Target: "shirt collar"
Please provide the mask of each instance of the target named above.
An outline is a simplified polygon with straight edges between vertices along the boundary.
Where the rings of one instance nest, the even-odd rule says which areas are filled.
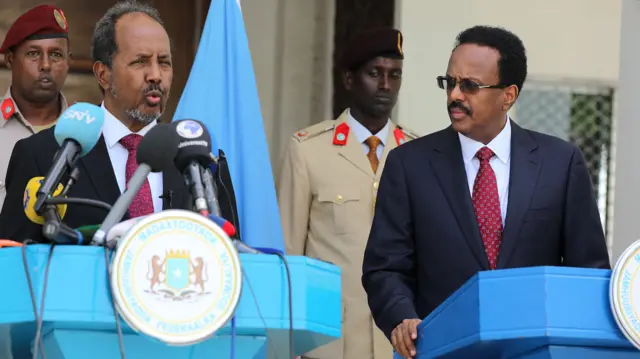
[[[103,127],[103,136],[106,144],[109,149],[116,145],[123,138],[128,135],[134,133],[112,114],[106,108],[103,101],[101,107],[104,111],[105,119]],[[136,133],[143,136],[152,128],[157,124],[157,121],[153,121]]]
[[[364,143],[367,139],[373,135],[368,129],[359,122],[351,115],[350,111],[348,111],[348,122],[351,131],[356,137],[360,143]],[[390,120],[388,120],[384,127],[377,133],[374,135],[380,139],[383,146],[386,145],[390,129]]]
[[[22,122],[25,126],[32,127],[28,121],[24,117],[21,113],[11,94],[11,85],[9,87],[2,98],[0,95],[0,106],[5,99],[10,99],[13,107],[14,113],[11,117],[6,120],[3,120],[4,118],[0,112],[0,127],[2,127],[7,123],[13,118],[14,118]],[[68,103],[66,98],[62,92],[60,92],[60,98],[59,98],[61,109],[59,116],[69,107]],[[55,125],[56,121],[50,126]]]
[[[501,132],[488,144],[486,146],[493,151],[499,160],[506,164],[510,158],[511,140],[511,132],[510,119],[507,115],[505,125]],[[465,164],[473,159],[477,152],[481,148],[485,146],[483,143],[474,140],[459,133],[458,134],[459,140],[460,140],[463,157]]]

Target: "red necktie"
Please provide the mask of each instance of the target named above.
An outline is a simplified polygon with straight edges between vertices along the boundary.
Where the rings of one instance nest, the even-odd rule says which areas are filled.
[[[499,197],[498,193],[496,177],[494,172],[490,164],[490,159],[494,156],[494,152],[490,149],[486,147],[482,147],[476,154],[480,162],[479,170],[474,182],[472,198],[475,213],[489,263],[491,270],[496,268],[500,245],[503,230]]]
[[[150,214],[154,212],[150,186],[148,180],[146,180],[134,198],[128,209],[129,217],[133,218]],[[138,167],[138,163],[136,157],[138,146],[143,137],[140,135],[134,134],[130,134],[121,139],[120,142],[128,151],[128,158],[127,158],[125,175],[127,185]]]

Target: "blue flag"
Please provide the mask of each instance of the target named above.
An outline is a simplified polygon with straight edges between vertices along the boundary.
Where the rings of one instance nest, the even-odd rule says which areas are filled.
[[[238,0],[212,0],[196,57],[173,119],[193,118],[204,123],[219,147],[226,155],[236,196],[240,221],[240,231],[244,242],[253,247],[269,248],[284,251],[284,244],[274,183],[251,57],[240,6]],[[217,148],[212,149],[217,155]]]

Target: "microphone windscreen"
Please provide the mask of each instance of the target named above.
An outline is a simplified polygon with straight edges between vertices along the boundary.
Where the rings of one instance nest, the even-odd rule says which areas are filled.
[[[190,162],[195,160],[200,163],[203,167],[207,167],[211,161],[210,157],[212,148],[211,137],[205,125],[199,121],[191,119],[174,120],[171,125],[179,137],[180,141],[175,159],[175,165],[180,172],[183,172]]]
[[[100,227],[100,224],[96,224],[94,225],[87,225],[79,227],[75,229],[78,232],[85,238],[92,238]]]
[[[72,139],[79,143],[81,149],[80,156],[84,156],[91,151],[98,141],[101,135],[104,122],[104,110],[96,105],[85,103],[76,103],[69,107],[62,113],[57,122],[54,129],[54,135],[57,142],[61,147],[65,140]]]
[[[179,139],[175,131],[167,124],[158,123],[142,139],[137,150],[136,159],[138,163],[145,163],[149,165],[153,172],[160,172],[172,166],[175,157],[178,150]]]
[[[34,208],[36,201],[36,194],[42,184],[44,178],[43,176],[31,178],[28,182],[24,192],[23,202],[23,206],[26,217],[32,222],[42,225],[45,221],[43,216],[38,215]],[[61,204],[56,206],[60,218],[63,218],[66,213],[67,208],[67,204]],[[59,195],[65,187],[59,183],[53,194],[54,197]]]
[[[236,229],[235,228],[230,222],[225,219],[224,218],[213,215],[209,215],[210,220],[220,227],[229,237],[233,237],[236,233]]]

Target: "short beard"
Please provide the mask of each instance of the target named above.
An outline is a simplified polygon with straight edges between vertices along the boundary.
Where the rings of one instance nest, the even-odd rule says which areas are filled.
[[[152,113],[148,114],[144,113],[137,109],[128,109],[124,112],[132,122],[139,123],[145,126],[155,121],[159,120],[163,113]],[[109,90],[111,94],[114,98],[118,98],[115,87],[112,82]]]
[[[137,109],[132,109],[124,111],[131,121],[143,124],[143,125],[147,125],[157,120],[161,117],[162,113],[152,113],[146,114]]]

